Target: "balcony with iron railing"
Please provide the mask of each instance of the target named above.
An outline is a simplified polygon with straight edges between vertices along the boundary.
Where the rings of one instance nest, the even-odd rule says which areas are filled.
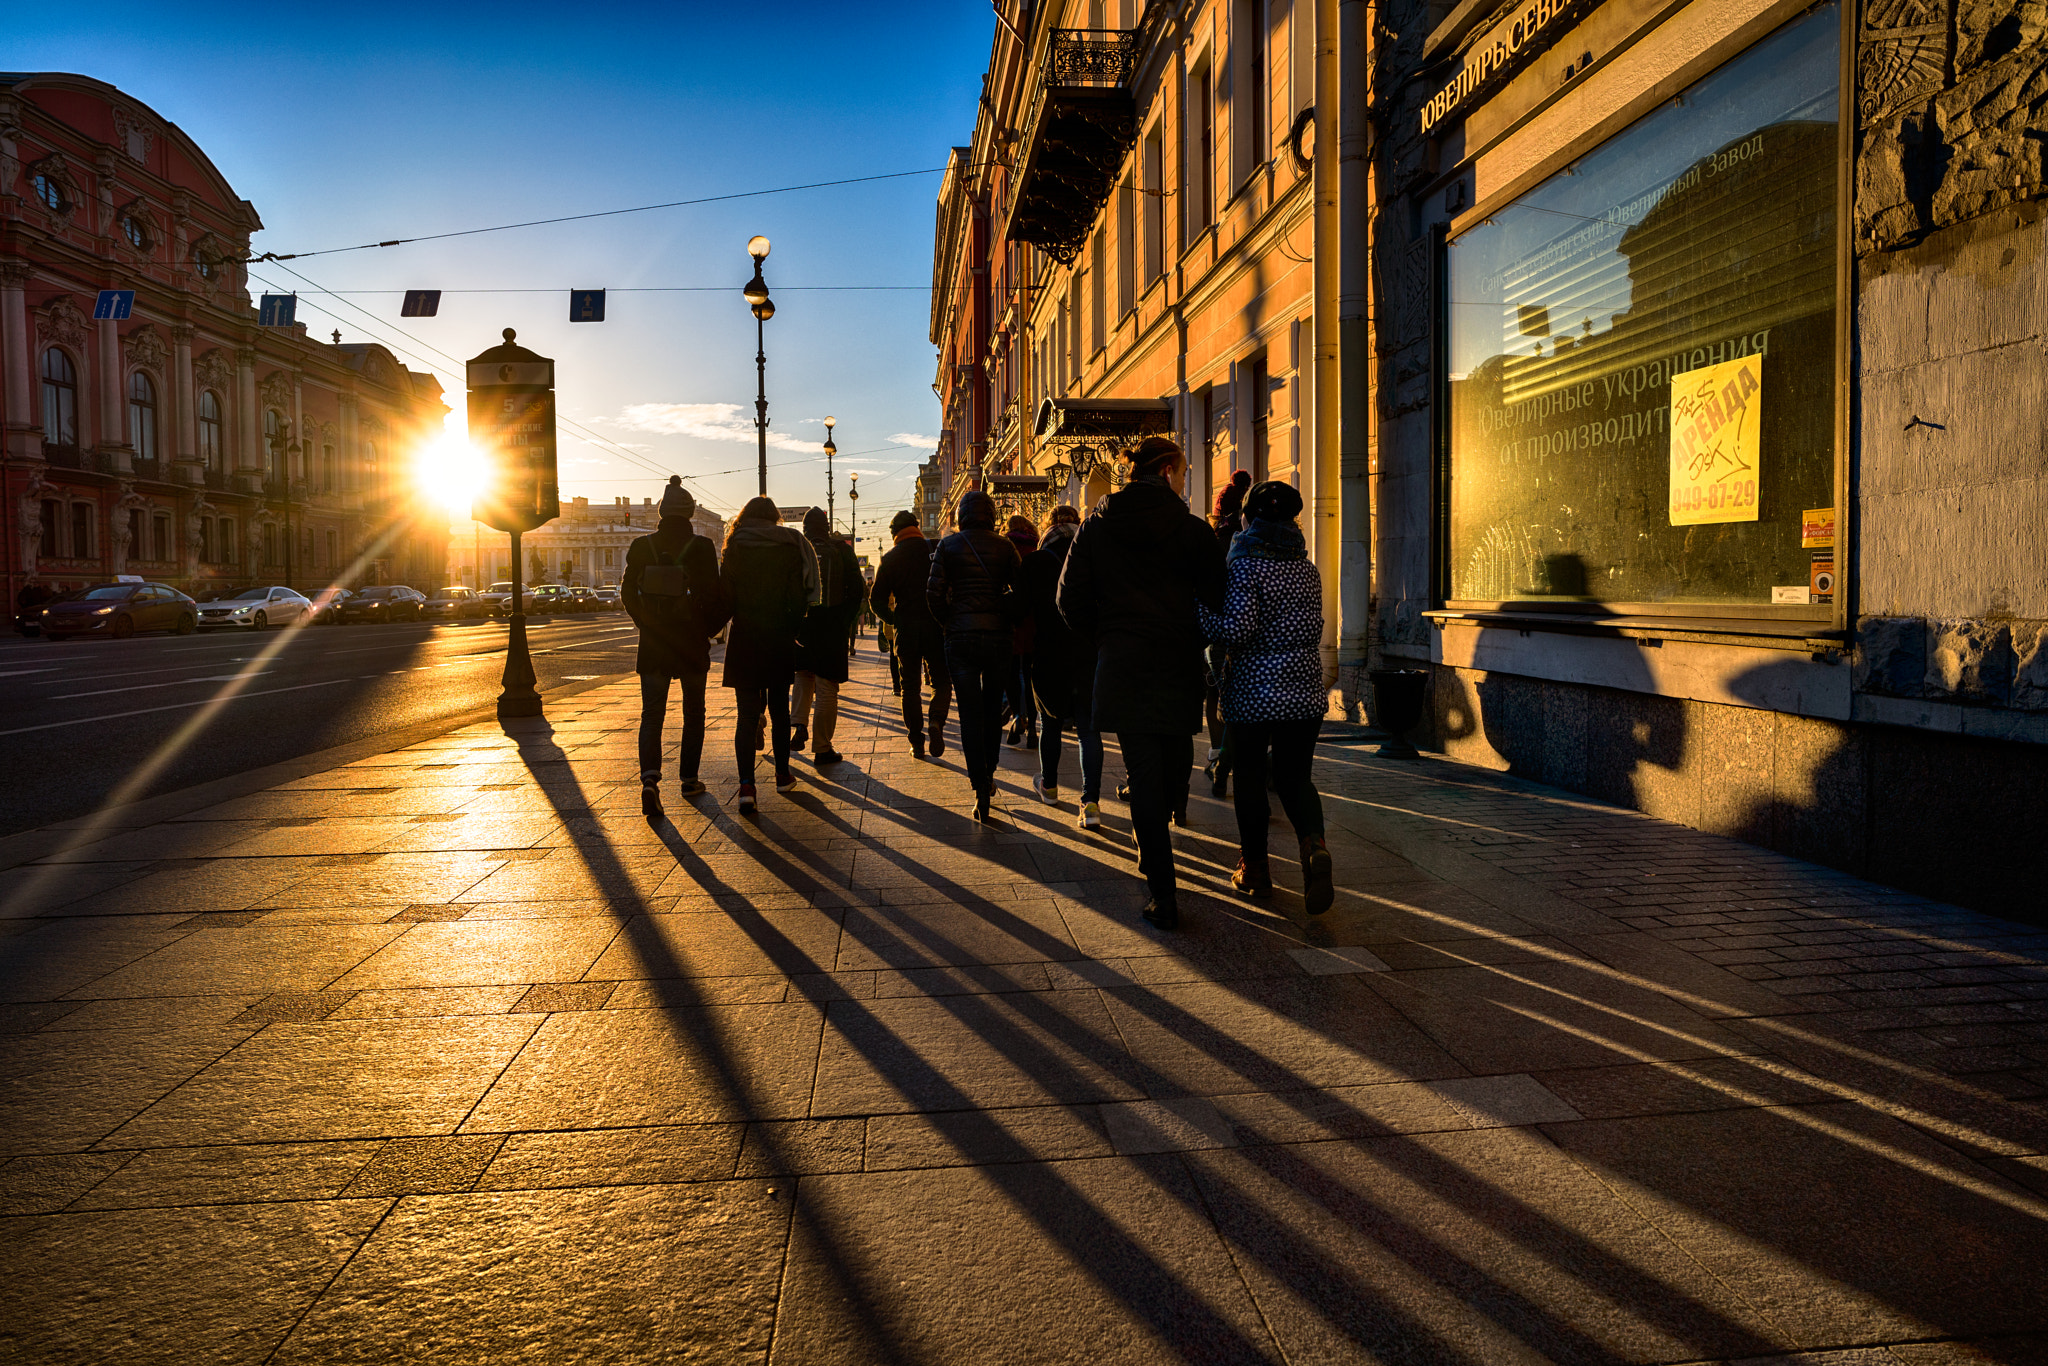
[[[1143,50],[1145,30],[1054,29],[1049,34],[1038,85],[1020,137],[1006,238],[1035,246],[1063,264],[1071,263],[1085,244],[1094,219],[1110,198],[1137,134],[1137,110],[1132,87]]]

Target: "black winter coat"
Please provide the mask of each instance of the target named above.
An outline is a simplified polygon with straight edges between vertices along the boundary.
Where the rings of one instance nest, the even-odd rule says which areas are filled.
[[[920,654],[931,654],[942,647],[942,630],[931,608],[927,593],[932,545],[921,535],[900,535],[892,548],[882,556],[871,590],[870,600],[878,618],[894,627],[899,648],[913,648]]]
[[[1089,729],[1096,648],[1092,639],[1072,630],[1057,609],[1057,584],[1075,540],[1073,536],[1048,537],[1043,547],[1023,557],[1020,572],[1020,588],[1029,609],[1035,633],[1031,678],[1039,707],[1047,714]]]
[[[770,688],[790,685],[798,662],[797,633],[809,608],[803,549],[786,529],[763,523],[750,523],[735,530],[721,566],[721,580],[731,608],[732,629],[728,637],[722,686],[734,688]]]
[[[707,538],[693,533],[682,539],[659,532],[635,539],[629,546],[621,586],[622,603],[640,631],[635,672],[652,676],[676,678],[708,672],[710,639],[724,625],[728,615],[715,549]],[[645,567],[659,563],[682,566],[688,591],[684,598],[642,593],[641,582]]]
[[[833,683],[847,682],[851,632],[867,592],[854,548],[835,537],[822,542],[811,542],[818,559],[823,602],[810,608],[798,634],[799,667]]]
[[[1008,636],[1016,623],[1003,612],[1004,590],[1016,585],[1020,559],[1013,543],[991,530],[957,531],[943,539],[932,555],[926,590],[930,609],[948,635],[966,632],[999,632]]]
[[[1093,700],[1093,728],[1113,733],[1192,734],[1202,726],[1205,679],[1197,604],[1220,608],[1223,583],[1223,554],[1212,529],[1161,479],[1141,479],[1108,496],[1082,526],[1059,580],[1056,605],[1071,628],[1098,641]]]

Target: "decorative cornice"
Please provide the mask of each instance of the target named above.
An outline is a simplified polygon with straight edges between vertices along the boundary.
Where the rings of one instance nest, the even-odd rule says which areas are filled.
[[[238,368],[253,370],[258,358],[258,352],[252,347],[237,347],[234,352],[235,360]]]
[[[189,346],[197,335],[197,328],[192,324],[179,322],[172,324],[170,328],[171,334],[175,343]]]
[[[88,330],[86,316],[66,296],[59,296],[37,312],[37,328],[39,335],[45,343],[57,343],[76,347],[83,345]]]
[[[216,348],[208,351],[197,360],[194,366],[195,377],[201,387],[225,390],[232,386],[234,379],[234,369],[225,348]]]
[[[137,111],[116,102],[112,107],[113,120],[121,149],[137,162],[145,162],[158,134],[156,126]]]
[[[144,324],[128,334],[124,340],[125,355],[130,363],[161,372],[167,358],[168,351],[153,324]]]
[[[0,287],[15,288],[24,288],[33,276],[33,267],[28,261],[18,258],[0,259]]]

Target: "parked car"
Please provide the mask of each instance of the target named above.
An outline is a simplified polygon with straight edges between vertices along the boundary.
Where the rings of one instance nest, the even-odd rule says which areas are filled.
[[[602,610],[603,604],[595,591],[589,587],[577,585],[569,588],[572,605],[571,610],[582,612],[593,612]]]
[[[442,619],[464,618],[485,615],[486,610],[479,596],[467,586],[449,586],[439,590],[423,604],[422,615],[429,618]]]
[[[576,610],[573,599],[565,586],[553,584],[544,584],[535,586],[531,605],[526,609],[530,612],[549,613],[564,613]]]
[[[198,625],[203,627],[232,626],[258,630],[301,622],[312,611],[313,603],[287,586],[258,586],[243,589],[229,596],[209,601],[198,606]]]
[[[308,614],[309,621],[324,624],[336,624],[339,619],[339,607],[352,596],[351,591],[337,586],[331,586],[317,591],[311,598],[311,609]]]
[[[66,594],[41,606],[40,627],[45,638],[62,639],[92,634],[124,639],[139,631],[164,630],[186,635],[196,628],[195,602],[183,593],[166,585],[138,581],[109,583]]]
[[[381,585],[356,590],[339,609],[339,620],[345,623],[364,621],[377,622],[414,621],[420,620],[426,599],[416,590],[404,585]]]
[[[506,616],[511,615],[512,584],[508,581],[500,581],[493,584],[479,595],[487,615]],[[524,610],[529,613],[535,610],[532,586],[528,585],[521,590]]]
[[[601,605],[601,610],[619,610],[622,606],[622,598],[620,589],[615,585],[606,585],[595,590]]]

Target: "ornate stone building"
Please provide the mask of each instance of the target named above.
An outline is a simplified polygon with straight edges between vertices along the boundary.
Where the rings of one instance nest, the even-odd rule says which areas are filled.
[[[653,500],[645,499],[637,505],[621,497],[608,504],[592,505],[586,497],[560,503],[560,517],[522,538],[525,583],[597,587],[618,585],[625,566],[627,550],[633,540],[652,532],[660,520]],[[478,587],[510,579],[510,536],[467,520],[450,526],[446,583]],[[691,521],[697,533],[710,539],[722,554],[725,524],[719,516],[700,505]]]
[[[413,465],[418,452],[441,434],[445,408],[436,379],[407,369],[381,345],[314,342],[303,326],[259,327],[243,265],[259,216],[178,127],[117,89],[80,75],[0,74],[0,504],[9,600],[30,581],[63,588],[131,572],[196,592],[259,581],[315,589],[329,583],[430,582],[443,565],[446,516],[416,495]],[[92,318],[99,290],[134,291],[133,312],[126,320]]]

